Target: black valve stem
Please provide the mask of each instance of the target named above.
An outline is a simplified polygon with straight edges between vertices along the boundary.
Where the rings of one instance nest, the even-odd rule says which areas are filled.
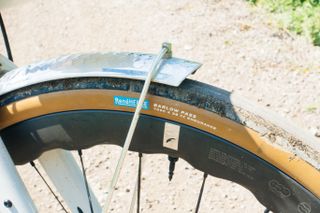
[[[169,162],[170,160],[169,169],[168,176],[170,182],[172,180],[175,168],[175,164],[178,160],[180,158],[169,156],[168,157]]]

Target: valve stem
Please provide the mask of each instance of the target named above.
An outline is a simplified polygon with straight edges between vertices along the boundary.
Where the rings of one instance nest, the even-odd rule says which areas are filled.
[[[178,160],[180,158],[169,156],[168,157],[169,162],[170,160],[169,169],[168,176],[170,182],[172,180],[175,168],[175,164]]]

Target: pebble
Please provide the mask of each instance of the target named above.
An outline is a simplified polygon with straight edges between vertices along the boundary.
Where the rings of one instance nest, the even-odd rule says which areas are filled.
[[[184,49],[188,51],[193,49],[194,48],[190,45],[186,45],[185,44]]]

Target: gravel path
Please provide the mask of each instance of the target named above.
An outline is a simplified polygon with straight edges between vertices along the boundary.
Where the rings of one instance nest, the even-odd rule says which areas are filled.
[[[273,22],[263,10],[251,7],[245,1],[217,0],[204,0],[196,1],[186,0],[176,1],[162,0],[150,1],[134,0],[129,3],[124,0],[110,2],[94,0],[88,1],[72,0],[66,1],[60,0],[52,1],[36,0],[14,8],[3,10],[3,16],[6,21],[16,63],[21,65],[69,53],[100,51],[118,51],[157,52],[163,40],[173,42],[175,56],[202,62],[203,66],[192,78],[197,79],[234,92],[275,111],[279,114],[290,119],[302,128],[314,135],[320,134],[320,47],[314,47],[303,38],[294,36],[282,30],[278,30]],[[147,157],[144,173],[144,188],[142,204],[143,212],[192,212],[201,182],[202,175],[180,160],[173,183],[168,183],[166,175],[167,171],[167,163],[166,156],[157,156]],[[202,212],[262,212],[263,208],[247,190],[233,183],[210,177],[205,192]],[[113,170],[114,161],[118,153],[109,148],[99,149],[86,150],[86,163],[91,166],[88,170],[90,180],[94,182],[93,186],[100,200],[105,198],[104,191],[110,180],[108,176]],[[56,212],[59,208],[47,191],[33,170],[26,166],[19,168],[30,189],[34,199],[39,200],[38,205],[40,212]],[[126,212],[126,203],[130,200],[135,174],[132,169],[127,169],[124,173],[112,207],[115,212]],[[108,168],[104,173],[98,176],[93,173],[95,167]],[[131,154],[127,161],[127,168],[136,167],[131,161],[137,157]]]

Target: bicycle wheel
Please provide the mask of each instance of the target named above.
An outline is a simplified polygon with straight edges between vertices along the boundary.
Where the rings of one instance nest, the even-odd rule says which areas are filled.
[[[151,84],[141,117],[131,145],[130,150],[143,153],[161,153],[182,158],[198,169],[213,176],[233,181],[249,189],[262,204],[274,212],[320,212],[320,187],[316,180],[320,177],[317,147],[316,142],[295,128],[268,112],[257,108],[240,98],[233,96],[228,92],[215,87],[191,80],[185,80],[178,88],[156,83]],[[114,144],[122,146],[134,111],[134,105],[143,86],[143,81],[129,79],[98,77],[84,77],[48,81],[17,89],[1,96],[0,107],[1,120],[0,125],[2,137],[8,150],[16,164],[23,164],[35,159],[48,150],[59,148],[70,150],[84,149],[99,144]],[[180,133],[167,138],[170,126]],[[173,140],[177,146],[168,146]]]

